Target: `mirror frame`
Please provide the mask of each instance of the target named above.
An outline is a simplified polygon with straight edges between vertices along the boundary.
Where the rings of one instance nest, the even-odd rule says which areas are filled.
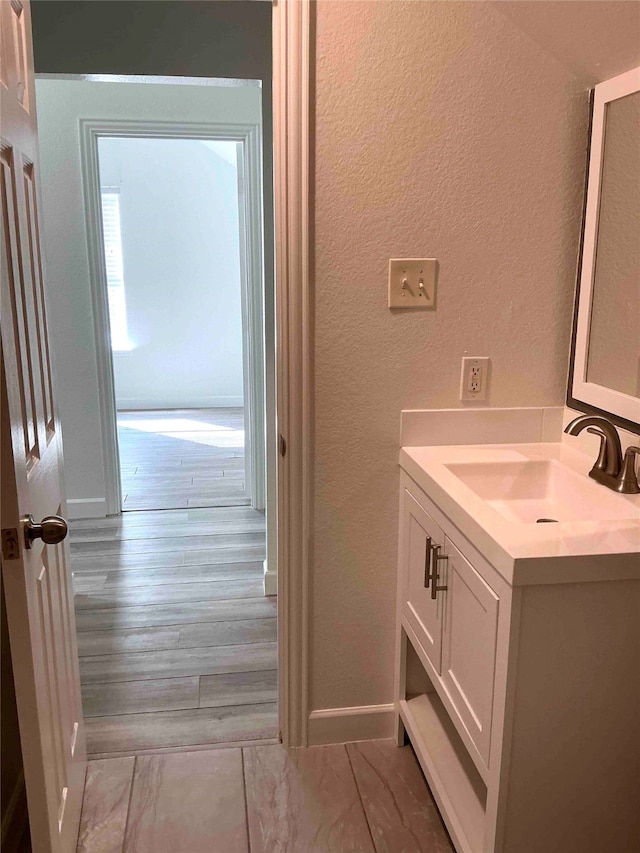
[[[604,149],[607,105],[613,101],[640,91],[640,66],[616,77],[596,85],[593,91],[591,133],[583,227],[578,270],[567,400],[568,407],[582,411],[603,414],[619,426],[640,434],[640,398],[625,394],[587,380],[588,353],[598,232],[598,220],[600,209],[600,196]]]

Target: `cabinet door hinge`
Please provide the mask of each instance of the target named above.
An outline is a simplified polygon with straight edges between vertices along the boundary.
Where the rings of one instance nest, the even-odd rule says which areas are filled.
[[[1,530],[2,556],[4,560],[17,560],[20,556],[20,545],[18,531],[16,528],[7,528]]]
[[[281,433],[279,436],[279,451],[280,455],[284,458],[286,454],[287,450],[287,445],[286,440]]]

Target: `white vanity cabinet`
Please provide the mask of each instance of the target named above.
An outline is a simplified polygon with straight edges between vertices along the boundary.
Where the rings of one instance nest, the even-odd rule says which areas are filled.
[[[414,633],[426,658],[433,676],[440,679],[451,706],[471,740],[479,758],[488,765],[497,628],[498,596],[485,582],[419,502],[419,496],[405,486],[402,493],[402,542],[400,575],[403,581],[402,602],[402,617]]]
[[[484,557],[405,471],[401,477],[396,675],[397,742],[410,738],[458,853],[630,853],[640,849],[640,819],[637,801],[640,767],[640,582],[628,578],[610,582],[545,582],[511,585]]]

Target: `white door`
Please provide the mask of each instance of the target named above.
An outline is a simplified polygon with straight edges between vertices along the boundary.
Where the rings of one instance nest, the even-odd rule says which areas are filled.
[[[430,576],[430,568],[434,561],[433,549],[444,546],[444,533],[434,520],[417,502],[406,488],[403,494],[403,521],[402,570],[406,584],[403,611],[416,632],[419,640],[436,671],[440,673],[441,660],[443,604],[441,595],[432,595]]]
[[[59,539],[66,529],[63,521],[52,520],[38,527],[43,518],[65,514],[60,431],[55,409],[44,294],[40,241],[37,139],[29,5],[25,0],[0,0],[2,60],[0,70],[1,147],[0,158],[2,229],[2,296],[0,317],[2,336],[2,484],[1,488],[2,564],[32,839],[33,853],[70,853],[75,850],[86,764],[68,545]],[[25,518],[31,514],[36,519],[29,548]]]

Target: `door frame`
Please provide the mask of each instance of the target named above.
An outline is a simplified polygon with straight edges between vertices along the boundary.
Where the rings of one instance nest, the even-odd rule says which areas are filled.
[[[287,747],[308,745],[310,642],[310,570],[312,558],[313,515],[313,378],[312,181],[312,78],[313,0],[275,0],[273,7],[273,93],[275,254],[277,427],[279,438],[277,482],[278,498],[278,595],[279,713],[282,742]]]
[[[262,142],[260,125],[256,123],[188,122],[166,122],[139,120],[82,119],[80,123],[80,149],[91,294],[96,345],[97,371],[105,481],[106,513],[110,515],[122,513],[122,504],[113,359],[110,338],[108,295],[103,241],[98,150],[98,140],[102,137],[177,139],[197,139],[233,141],[241,144],[239,176],[239,211],[245,429],[246,482],[252,508],[264,511],[266,501],[265,464],[264,280],[263,263],[262,186]]]

